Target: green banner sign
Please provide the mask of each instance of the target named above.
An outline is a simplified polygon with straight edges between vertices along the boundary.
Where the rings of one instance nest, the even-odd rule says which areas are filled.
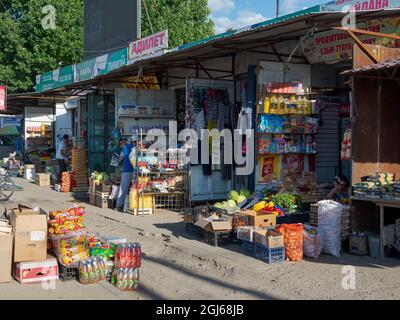
[[[74,78],[73,75],[73,66],[72,65],[63,67],[56,70],[45,73],[36,77],[36,92],[41,92],[64,86],[73,83]]]
[[[95,75],[104,75],[112,71],[127,65],[127,63],[128,49],[126,48],[121,50],[120,50],[101,56],[97,58],[97,74]]]
[[[77,82],[89,80],[95,77],[96,73],[96,60],[98,59],[91,59],[82,62],[78,64],[74,65],[74,80],[75,84]]]

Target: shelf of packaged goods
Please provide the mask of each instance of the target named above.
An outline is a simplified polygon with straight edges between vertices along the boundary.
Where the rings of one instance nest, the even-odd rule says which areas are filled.
[[[138,118],[136,119],[145,118],[149,118],[164,119],[162,118],[171,119],[175,119],[176,117],[176,115],[143,115],[137,114],[139,115],[118,115],[118,118]]]
[[[287,114],[271,113],[258,113],[258,115],[269,115],[286,116],[291,117],[296,116],[313,117],[320,115],[318,113],[302,114]]]
[[[274,153],[262,152],[257,153],[262,156],[267,155],[282,155],[291,154],[308,155],[315,155],[318,153],[308,153],[296,152],[280,153]]]
[[[283,132],[279,133],[275,132],[258,132],[256,133],[262,135],[265,134],[284,135],[312,135],[317,134],[316,132],[310,133],[305,133],[289,132]]]

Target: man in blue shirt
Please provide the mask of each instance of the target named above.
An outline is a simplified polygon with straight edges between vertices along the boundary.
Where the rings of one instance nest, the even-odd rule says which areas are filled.
[[[134,177],[134,166],[137,167],[137,136],[133,135],[130,139],[128,144],[125,145],[123,149],[123,172],[121,177],[121,181],[119,193],[116,205],[116,210],[122,212],[124,207],[126,197],[129,193],[130,186]]]

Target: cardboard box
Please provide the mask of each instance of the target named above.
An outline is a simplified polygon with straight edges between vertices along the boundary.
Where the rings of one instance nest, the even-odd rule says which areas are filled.
[[[11,280],[12,255],[13,243],[13,234],[4,234],[0,233],[0,283],[10,282]]]
[[[14,233],[14,253],[13,262],[24,262],[40,260],[45,260],[47,257],[47,213],[43,210],[35,211],[29,207],[20,206],[16,209],[12,209],[10,216],[10,222],[13,227]]]
[[[1,220],[0,218],[0,233],[7,234],[11,234],[12,232],[12,226],[10,225],[9,224],[8,220]]]
[[[250,226],[261,227],[272,227],[276,226],[276,215],[272,214],[257,213],[257,212],[250,210],[246,210],[248,211],[243,211],[243,213],[249,216],[249,224]]]
[[[35,180],[36,184],[40,186],[50,186],[51,184],[51,176],[50,174],[40,173],[36,173]]]
[[[48,259],[44,260],[31,262],[20,262],[15,264],[14,275],[16,280],[23,284],[29,284],[40,283],[44,281],[55,280],[59,279],[59,274],[58,263],[56,259]]]
[[[197,226],[205,230],[210,231],[228,231],[232,230],[232,226],[230,222],[222,220],[203,219],[199,219],[195,224]]]
[[[282,235],[272,230],[263,231],[257,230],[254,235],[254,239],[256,243],[260,244],[269,249],[278,248],[284,247],[284,239]]]

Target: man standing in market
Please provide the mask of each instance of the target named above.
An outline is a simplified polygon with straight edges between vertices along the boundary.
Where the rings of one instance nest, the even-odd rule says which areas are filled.
[[[123,150],[123,172],[121,178],[120,188],[116,205],[116,211],[122,212],[124,208],[126,197],[129,193],[130,186],[134,177],[134,168],[137,164],[137,135],[132,135],[129,140],[129,143],[124,145]]]
[[[67,134],[63,135],[62,139],[57,146],[56,154],[56,158],[58,163],[59,169],[59,182],[61,182],[62,174],[62,173],[67,171],[68,159],[69,141],[69,137]]]

